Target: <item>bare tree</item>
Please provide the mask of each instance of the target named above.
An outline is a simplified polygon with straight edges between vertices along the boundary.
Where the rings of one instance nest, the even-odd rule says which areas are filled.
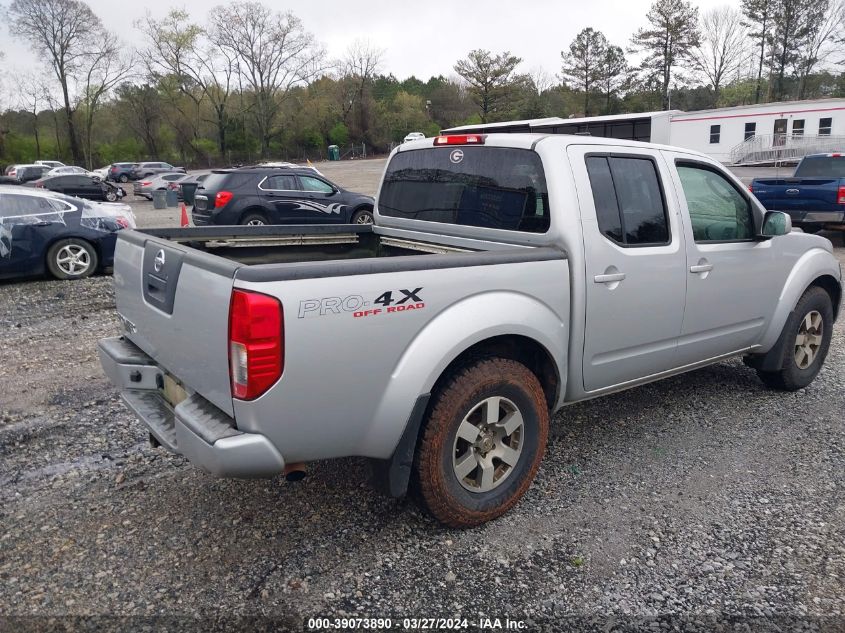
[[[358,121],[362,137],[369,142],[368,125],[368,105],[365,96],[367,86],[372,84],[373,80],[380,71],[385,50],[377,47],[367,40],[358,39],[350,45],[342,64],[342,70],[349,89],[345,96],[342,108],[344,120],[356,105],[358,109]]]
[[[227,150],[226,135],[229,124],[230,99],[235,87],[236,54],[230,49],[217,46],[207,38],[208,30],[194,23],[190,15],[182,9],[172,9],[163,20],[156,21],[148,12],[144,20],[138,21],[135,25],[146,35],[149,45],[141,54],[149,73],[154,76],[168,75],[176,79],[178,91],[190,100],[194,107],[194,137],[198,137],[200,119],[213,123],[217,131],[217,143],[220,154],[224,156]],[[213,113],[213,119],[203,118],[203,99],[207,99]]]
[[[104,100],[116,86],[126,79],[132,71],[134,60],[131,55],[124,55],[119,41],[113,34],[104,33],[96,49],[90,51],[85,75],[81,87],[81,95],[77,110],[82,113],[84,137],[83,151],[88,169],[94,169],[93,158],[92,134],[95,115]]]
[[[46,99],[43,87],[44,78],[30,73],[16,73],[14,81],[15,90],[19,103],[32,117],[32,127],[36,148],[36,160],[41,159],[41,141],[38,117],[38,112],[46,107]]]
[[[279,131],[275,128],[282,101],[289,96],[290,90],[295,86],[307,84],[326,69],[324,49],[315,44],[312,36],[304,30],[300,20],[293,14],[274,11],[260,2],[241,1],[215,7],[211,12],[210,21],[213,26],[212,41],[236,60],[237,69],[246,84],[253,92],[254,99],[253,110],[260,138],[262,156],[268,157],[271,139]]]
[[[457,62],[453,69],[468,83],[468,93],[480,110],[480,116],[483,123],[488,122],[491,114],[506,105],[512,91],[515,77],[515,69],[523,60],[507,52],[494,56],[489,51],[477,49],[470,52],[467,58]]]
[[[731,6],[716,7],[702,14],[700,22],[700,35],[698,43],[693,49],[691,61],[692,68],[705,76],[713,87],[715,104],[718,105],[720,90],[726,78],[737,71],[744,60],[744,47],[746,32],[742,24],[742,13]]]
[[[13,0],[8,8],[8,17],[13,35],[28,42],[39,53],[45,55],[51,66],[61,87],[66,122],[71,153],[75,162],[81,163],[83,158],[75,126],[71,92],[73,83],[85,69],[89,59],[90,51],[97,48],[98,41],[102,39],[103,27],[100,20],[82,0]]]
[[[807,78],[819,64],[823,63],[836,51],[842,50],[837,47],[837,35],[845,22],[845,3],[841,0],[823,0],[822,5],[817,7],[824,10],[808,21],[804,35],[799,45],[799,51],[795,66],[795,71],[799,80],[798,99],[805,99]]]

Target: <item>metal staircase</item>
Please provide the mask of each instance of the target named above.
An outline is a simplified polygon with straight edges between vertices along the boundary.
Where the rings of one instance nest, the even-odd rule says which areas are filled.
[[[845,151],[845,136],[770,134],[768,135],[756,135],[733,147],[730,153],[730,164],[737,165],[752,165],[783,162],[796,162],[806,155],[817,153],[823,153]]]

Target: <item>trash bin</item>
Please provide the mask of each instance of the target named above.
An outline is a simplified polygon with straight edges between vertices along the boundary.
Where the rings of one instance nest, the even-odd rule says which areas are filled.
[[[153,205],[154,209],[163,209],[167,207],[167,203],[166,192],[163,190],[156,190],[152,192]]]
[[[181,186],[183,201],[186,205],[191,206],[194,202],[194,198],[196,190],[198,187],[198,183],[193,182],[191,183],[182,183]]]
[[[340,153],[338,145],[330,145],[328,148],[328,159],[331,161],[340,161]]]
[[[174,189],[168,188],[166,191],[166,207],[176,207],[179,205],[178,196],[178,192]]]

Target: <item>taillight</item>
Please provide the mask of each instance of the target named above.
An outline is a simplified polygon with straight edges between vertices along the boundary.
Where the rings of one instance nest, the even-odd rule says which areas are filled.
[[[151,186],[153,182],[149,181],[142,181],[140,184],[140,186]]]
[[[215,208],[224,207],[232,198],[234,193],[227,191],[221,191],[216,194],[215,199]]]
[[[748,191],[752,193],[754,193],[753,184],[749,184],[748,187]]]
[[[44,188],[44,184],[40,182],[36,182],[35,185],[36,188]]]
[[[116,223],[122,228],[128,228],[129,226],[129,222],[125,217],[121,216],[120,216],[116,218]]]
[[[838,187],[837,203],[841,205],[845,205],[845,185]]]
[[[470,134],[468,135],[444,135],[435,137],[434,141],[434,145],[479,145],[484,144],[485,135]]]
[[[229,318],[229,354],[232,397],[251,401],[266,392],[281,376],[284,364],[283,307],[277,299],[263,294],[248,291],[232,290]]]

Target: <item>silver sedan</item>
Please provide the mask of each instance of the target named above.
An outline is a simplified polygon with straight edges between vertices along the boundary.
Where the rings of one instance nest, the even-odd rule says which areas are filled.
[[[153,191],[160,190],[166,190],[171,183],[176,183],[189,177],[186,173],[178,173],[173,172],[153,175],[134,182],[133,187],[133,192],[135,196],[145,197],[151,201]]]

